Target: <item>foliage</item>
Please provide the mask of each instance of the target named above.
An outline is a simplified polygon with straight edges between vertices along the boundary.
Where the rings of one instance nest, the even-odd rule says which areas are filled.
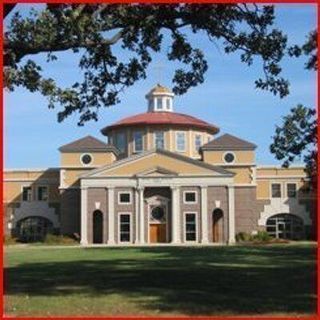
[[[239,52],[242,62],[249,66],[256,60],[261,61],[264,77],[256,79],[255,86],[283,97],[289,93],[289,82],[281,76],[280,62],[285,53],[287,38],[282,32],[274,27],[274,7],[269,5],[259,6],[251,4],[130,4],[47,4],[43,10],[30,10],[29,15],[24,16],[17,12],[13,14],[4,37],[5,84],[10,91],[19,85],[33,92],[38,91],[48,98],[50,109],[61,105],[64,109],[58,113],[58,121],[62,121],[71,114],[79,113],[79,126],[90,120],[97,120],[99,108],[111,106],[120,102],[120,94],[126,89],[147,76],[147,69],[152,60],[152,54],[166,49],[168,61],[180,62],[182,67],[177,68],[173,77],[173,91],[177,94],[184,94],[190,88],[202,83],[208,66],[204,53],[196,45],[196,38],[187,36],[187,30],[198,36],[204,33],[212,43],[221,45],[226,54]],[[33,56],[42,53],[47,54],[47,61],[51,63],[59,58],[55,52],[70,51],[74,53],[75,59],[79,57],[79,67],[83,75],[83,82],[75,82],[70,88],[60,88],[58,83],[52,78],[45,78],[42,73],[42,68],[34,61]],[[126,59],[116,55],[114,48],[120,48],[125,53]],[[170,37],[169,48],[163,49],[164,36]],[[5,13],[10,12],[13,5],[8,6]]]
[[[256,235],[255,233],[254,235],[244,232],[240,232],[236,234],[236,241],[239,242],[268,242],[272,239],[269,234],[265,231],[258,231]]]
[[[306,164],[309,175],[316,176],[317,136],[316,110],[304,106],[300,104],[296,107],[291,109],[291,113],[283,118],[283,122],[281,126],[276,126],[275,134],[273,137],[273,142],[270,147],[270,151],[275,154],[276,158],[279,160],[284,160],[283,166],[287,167],[296,160],[303,160]]]
[[[296,160],[302,160],[306,165],[306,171],[312,181],[313,186],[316,187],[317,181],[317,156],[318,152],[317,147],[317,129],[316,112],[315,108],[307,107],[299,103],[296,107],[292,108],[289,114],[283,118],[283,122],[281,126],[276,126],[275,134],[273,137],[273,142],[270,147],[270,151],[275,154],[276,158],[279,160],[283,160],[283,166],[287,167]],[[289,56],[297,57],[304,55],[308,57],[308,61],[305,65],[305,69],[310,70],[317,70],[318,66],[317,55],[317,31],[315,30],[310,32],[305,43],[301,46],[296,45],[289,48]]]
[[[3,241],[4,245],[11,245],[16,244],[18,243],[18,239],[9,235],[4,235]]]
[[[49,245],[71,245],[78,244],[78,242],[74,239],[70,237],[66,236],[60,235],[47,234],[44,239],[43,243]]]

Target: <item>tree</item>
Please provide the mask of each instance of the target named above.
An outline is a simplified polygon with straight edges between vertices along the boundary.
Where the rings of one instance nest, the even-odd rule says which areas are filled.
[[[18,12],[13,13],[4,36],[4,72],[5,86],[12,91],[19,85],[33,92],[38,91],[48,98],[50,109],[59,105],[64,108],[58,115],[58,121],[62,121],[73,113],[79,112],[79,126],[90,120],[97,120],[99,109],[119,103],[121,93],[127,88],[135,84],[138,80],[146,78],[146,71],[152,59],[152,53],[162,51],[164,35],[170,36],[170,47],[167,53],[167,60],[181,62],[185,67],[176,69],[173,79],[175,94],[183,94],[190,88],[203,82],[208,66],[204,53],[192,44],[186,33],[187,29],[196,34],[205,34],[211,42],[221,44],[226,54],[240,52],[241,61],[249,66],[256,60],[262,63],[263,77],[255,80],[255,86],[283,97],[289,93],[289,82],[281,76],[280,62],[286,52],[287,38],[280,30],[273,28],[274,16],[274,7],[269,5],[263,6],[240,4],[158,4],[152,5],[138,4],[47,4],[42,10],[30,10],[29,15],[23,16]],[[83,74],[83,82],[76,82],[69,88],[60,88],[54,79],[44,77],[41,68],[34,60],[35,55],[46,53],[48,62],[58,59],[55,53],[69,50],[80,55],[79,67]],[[127,59],[121,59],[113,53],[116,46],[127,53]],[[11,4],[5,6],[5,15],[9,14],[15,6]]]
[[[298,159],[303,161],[306,165],[306,171],[312,179],[314,186],[316,185],[317,177],[317,157],[318,153],[317,146],[317,129],[316,112],[315,108],[303,106],[302,104],[298,104],[296,107],[292,108],[289,115],[283,117],[283,122],[281,126],[277,126],[273,138],[273,142],[270,147],[270,151],[275,155],[277,159],[283,161],[283,166],[287,167],[292,163]],[[317,31],[312,31],[308,36],[306,43],[300,47],[301,46],[296,45],[288,49],[291,56],[298,57],[302,55],[306,55],[308,59],[304,67],[309,70],[317,70],[318,66],[317,57]]]

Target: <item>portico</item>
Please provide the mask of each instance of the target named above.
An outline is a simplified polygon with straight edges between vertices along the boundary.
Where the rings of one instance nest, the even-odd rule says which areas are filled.
[[[186,160],[182,157],[163,150],[156,150],[143,155],[139,155],[125,161],[124,166],[130,166],[134,162],[137,169],[139,161],[144,164],[144,158],[152,156],[154,160],[160,157],[175,159],[177,163],[173,171],[163,167],[143,168],[138,172],[125,176],[112,175],[118,168],[111,165],[91,172],[81,178],[81,244],[87,245],[92,243],[94,229],[88,230],[88,226],[92,226],[92,210],[98,207],[103,210],[100,204],[90,199],[91,190],[105,194],[106,202],[102,216],[107,218],[102,223],[104,232],[103,243],[114,245],[123,243],[141,245],[152,243],[190,244],[195,243],[210,244],[212,241],[234,243],[234,215],[233,174],[225,170],[218,170],[213,166],[203,166],[195,160],[188,159],[188,165],[198,166],[198,174],[188,175],[183,174],[177,170]],[[212,213],[215,208],[215,204],[222,200],[218,198],[221,193],[225,193],[225,198],[229,200],[224,205],[224,224],[228,222],[228,226],[223,228],[221,239],[214,239],[211,233],[213,220]],[[219,190],[216,201],[208,201],[208,190]]]

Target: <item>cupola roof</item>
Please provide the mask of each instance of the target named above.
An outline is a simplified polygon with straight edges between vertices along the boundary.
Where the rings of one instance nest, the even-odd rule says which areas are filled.
[[[161,125],[182,126],[184,127],[201,129],[205,130],[212,134],[215,134],[219,132],[219,128],[216,126],[208,123],[195,117],[188,115],[180,113],[170,112],[145,112],[147,113],[142,113],[132,116],[124,118],[113,124],[109,126],[107,126],[101,130],[102,134],[107,135],[111,130],[121,128],[136,126]]]

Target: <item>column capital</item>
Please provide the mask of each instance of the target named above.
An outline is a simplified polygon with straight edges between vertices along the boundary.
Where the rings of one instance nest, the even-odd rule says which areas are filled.
[[[81,186],[80,189],[82,190],[86,190],[90,187],[85,186]]]
[[[170,189],[173,190],[179,190],[180,188],[180,186],[174,185],[170,186]]]
[[[136,190],[140,191],[138,192],[144,191],[145,187],[143,186],[138,186],[137,185]]]

